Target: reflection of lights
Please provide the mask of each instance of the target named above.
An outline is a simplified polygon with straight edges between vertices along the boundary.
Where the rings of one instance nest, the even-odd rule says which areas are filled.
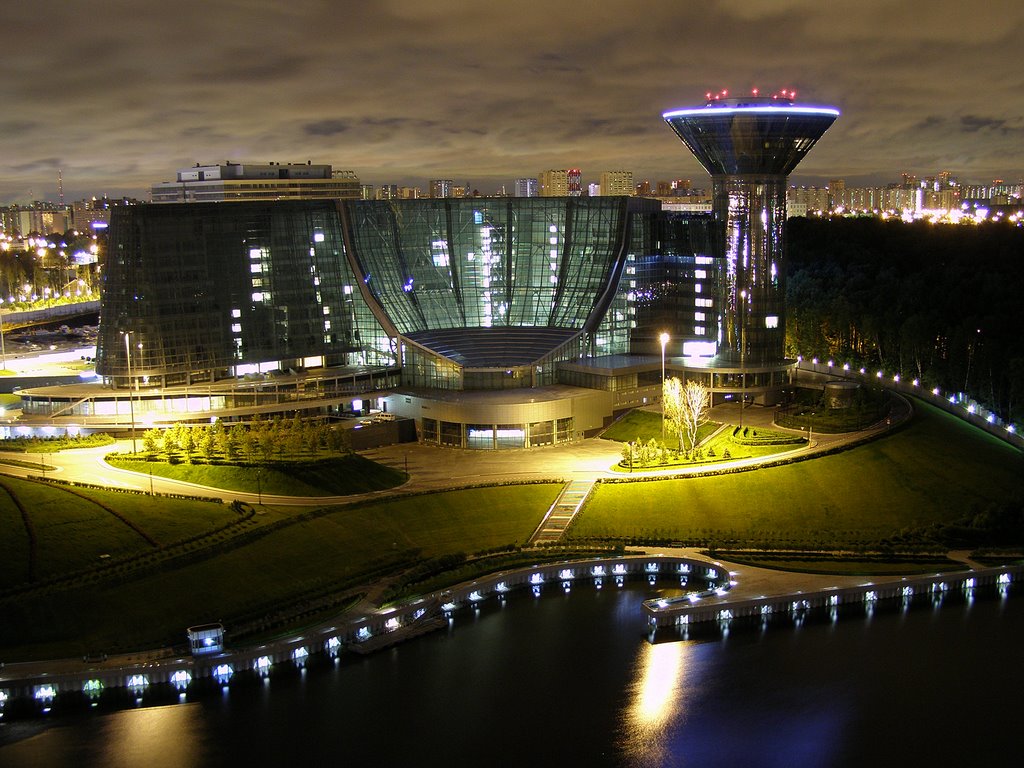
[[[661,643],[642,645],[640,665],[641,669],[641,678],[638,683],[637,695],[631,708],[631,719],[635,725],[646,727],[655,726],[663,722],[673,709],[678,693],[678,685],[683,659],[683,650],[685,646],[681,643]]]
[[[640,648],[635,667],[635,680],[630,686],[631,700],[626,711],[626,750],[631,758],[628,762],[635,764],[658,765],[669,761],[666,724],[676,716],[680,708],[681,685],[684,668],[684,657],[693,646],[680,642],[643,644]]]

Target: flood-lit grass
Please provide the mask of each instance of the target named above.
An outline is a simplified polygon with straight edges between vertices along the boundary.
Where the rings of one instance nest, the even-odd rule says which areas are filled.
[[[974,505],[1014,496],[1024,488],[1024,459],[1018,450],[931,406],[916,402],[913,422],[895,434],[842,453],[779,467],[767,467],[731,475],[598,486],[572,530],[570,539],[627,537],[715,541],[737,540],[770,546],[805,545],[837,549],[890,536],[906,528],[956,520]]]

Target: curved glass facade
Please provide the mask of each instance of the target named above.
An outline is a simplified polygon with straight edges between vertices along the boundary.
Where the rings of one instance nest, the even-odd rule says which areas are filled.
[[[433,389],[506,389],[556,384],[558,360],[630,352],[638,293],[637,258],[649,262],[657,203],[621,197],[383,201],[280,201],[260,203],[148,205],[119,208],[111,223],[97,370],[112,385],[167,386],[219,379],[253,371],[339,365],[385,366],[403,363],[403,383]]]
[[[369,291],[401,335],[440,329],[511,327],[583,328],[597,311],[624,254],[628,198],[511,198],[356,202],[345,204],[350,220],[351,246]]]
[[[837,110],[780,105],[776,106],[740,106],[734,107],[712,106],[666,113],[664,118],[705,169],[712,175],[779,174],[788,176],[839,115]]]

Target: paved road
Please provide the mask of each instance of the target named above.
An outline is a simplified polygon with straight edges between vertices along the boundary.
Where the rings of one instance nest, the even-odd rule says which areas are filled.
[[[197,495],[277,506],[317,506],[348,503],[369,497],[395,495],[411,492],[510,481],[550,480],[571,481],[625,476],[610,469],[621,459],[621,444],[591,437],[570,444],[537,448],[487,451],[457,449],[417,444],[399,444],[362,452],[363,456],[408,473],[411,480],[395,489],[354,496],[294,497],[229,491],[112,468],[103,461],[103,456],[111,451],[131,452],[131,440],[126,440],[101,448],[78,449],[49,454],[0,453],[0,459],[33,463],[40,461],[47,468],[25,468],[0,462],[0,473],[24,477],[40,475],[119,488],[130,488],[146,492]],[[861,432],[838,435],[815,434],[810,446],[800,449],[803,453],[817,453],[885,431],[889,425],[881,422]],[[743,425],[777,429],[773,424],[774,409],[749,406],[742,413]],[[728,424],[737,424],[741,420],[738,405],[730,403],[710,409],[710,420]],[[707,467],[684,467],[664,470],[634,471],[633,476],[668,476],[700,473]],[[716,468],[747,466],[765,463],[771,459],[754,458],[716,464]],[[910,416],[910,406],[902,401],[891,419],[896,423]],[[801,430],[781,430],[801,434]]]

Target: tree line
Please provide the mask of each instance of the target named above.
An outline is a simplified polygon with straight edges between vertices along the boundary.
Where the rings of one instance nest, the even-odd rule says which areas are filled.
[[[963,392],[1008,420],[1020,419],[1024,392],[1024,312],[1020,311],[1024,288],[1024,229],[1009,224],[992,222],[979,225],[947,225],[868,218],[819,219],[795,217],[787,224],[787,355],[826,358],[884,369],[946,392]]]
[[[266,419],[256,416],[248,426],[238,423],[228,425],[220,421],[207,425],[192,426],[180,424],[164,429],[153,428],[145,431],[142,438],[144,451],[152,457],[163,455],[169,458],[183,457],[189,463],[200,457],[208,462],[219,461],[231,463],[263,463],[275,460],[315,459],[322,453],[351,453],[351,442],[347,430],[318,421],[295,417],[289,420],[278,417]]]

